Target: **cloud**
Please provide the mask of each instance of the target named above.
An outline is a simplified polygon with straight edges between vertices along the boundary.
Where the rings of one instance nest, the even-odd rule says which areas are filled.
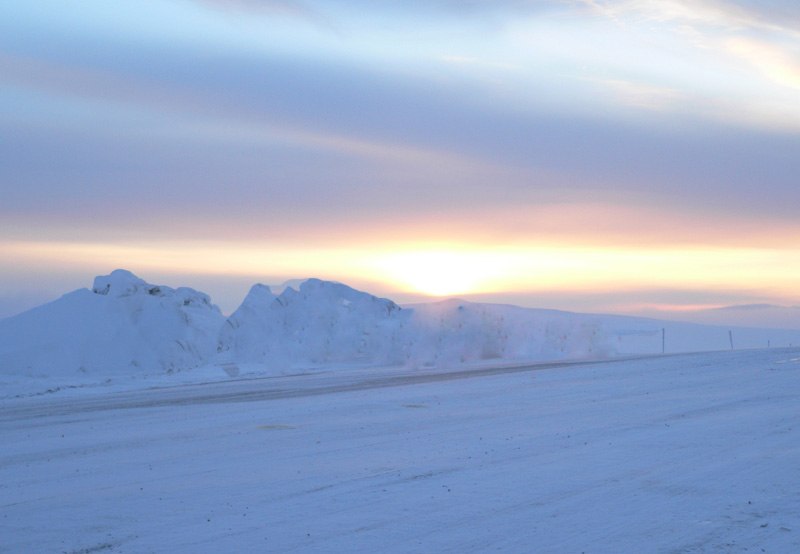
[[[505,71],[519,71],[523,69],[521,65],[492,61],[481,58],[464,56],[447,55],[442,57],[441,60],[447,63],[462,65],[470,65],[477,66],[482,68],[497,69]]]
[[[647,83],[621,79],[609,79],[585,77],[581,80],[596,83],[611,90],[620,103],[628,106],[657,111],[662,111],[675,108],[678,103],[686,100],[687,94],[677,89]]]
[[[796,18],[800,16],[800,9],[795,8],[791,10],[793,17],[787,20],[787,11],[765,6],[757,2],[740,1],[736,2],[721,0],[575,0],[597,12],[624,24],[629,18],[662,22],[673,22],[733,32],[744,30],[757,30],[786,33],[797,36]]]
[[[0,139],[9,146],[0,153],[0,164],[15,181],[0,193],[0,210],[39,215],[38,224],[61,205],[63,219],[100,218],[107,212],[114,221],[160,218],[171,212],[200,215],[222,227],[227,223],[216,218],[215,208],[238,212],[253,230],[254,213],[286,225],[290,235],[316,219],[340,226],[335,211],[375,226],[368,213],[399,214],[410,220],[437,219],[444,210],[534,203],[545,200],[643,197],[708,209],[720,206],[734,212],[784,216],[800,193],[788,187],[796,170],[796,141],[706,124],[710,113],[723,122],[750,113],[754,120],[761,116],[724,97],[712,97],[704,104],[686,91],[623,75],[595,78],[585,113],[528,113],[485,93],[464,87],[464,81],[442,79],[433,86],[412,70],[397,78],[390,63],[386,69],[349,64],[337,58],[315,61],[254,56],[188,57],[185,52],[166,49],[156,58],[127,63],[142,52],[108,50],[101,61],[73,56],[69,63],[0,54],[0,74],[32,97],[47,96],[64,112],[60,120],[41,115],[39,131],[0,125]],[[594,101],[601,86],[621,103],[656,112],[698,114],[703,122],[702,137],[665,133],[664,116],[627,109],[628,122],[607,107]],[[450,62],[471,67],[496,60],[466,55]],[[541,91],[527,82],[520,94],[536,97]],[[86,108],[75,113],[66,99],[78,99]],[[776,109],[773,120],[800,122]],[[572,112],[582,109],[576,101],[567,105]],[[156,197],[159,206],[147,206]]]
[[[800,23],[800,5],[794,0],[727,0],[724,4],[737,6],[750,16],[750,20],[754,19],[758,22],[755,26],[770,30],[779,29],[798,36],[798,23]]]
[[[800,59],[790,54],[784,49],[766,42],[742,38],[737,38],[726,41],[726,46],[730,52],[747,62],[764,75],[779,85],[795,89],[800,89]]]
[[[211,7],[222,10],[235,12],[239,11],[286,15],[296,17],[303,19],[316,19],[320,14],[305,3],[298,0],[193,0],[196,2]]]
[[[668,109],[697,118],[707,118],[781,132],[796,132],[800,127],[800,105],[783,88],[798,89],[800,83],[800,4],[777,1],[763,3],[744,0],[575,0],[583,7],[615,22],[623,34],[637,39],[642,48],[654,55],[664,54],[661,71],[639,70],[639,77],[612,77],[596,79],[617,92],[617,97],[623,104],[658,109]],[[669,34],[684,38],[684,45],[669,38]],[[766,79],[753,79],[754,70]]]
[[[269,114],[258,114],[258,105],[244,106],[222,102],[213,94],[206,94],[197,88],[176,87],[168,82],[155,83],[125,75],[89,68],[57,64],[29,58],[21,58],[0,53],[0,75],[5,81],[51,94],[111,102],[121,106],[139,107],[185,117],[185,121],[176,126],[162,128],[158,133],[193,142],[208,140],[219,142],[293,146],[299,148],[330,152],[392,163],[411,164],[459,173],[492,169],[486,164],[444,151],[387,140],[368,139],[342,132],[328,131],[290,122],[270,121]]]
[[[249,17],[257,16],[280,17],[289,17],[313,26],[316,30],[340,36],[341,30],[333,17],[326,12],[300,0],[192,0],[198,4],[231,14],[238,14]]]

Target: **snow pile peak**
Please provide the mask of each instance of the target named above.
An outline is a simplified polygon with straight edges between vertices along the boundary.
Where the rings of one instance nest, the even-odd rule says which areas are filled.
[[[116,269],[111,274],[104,276],[98,276],[95,278],[92,290],[95,294],[106,295],[116,298],[130,296],[140,291],[145,290],[149,292],[149,288],[158,289],[158,287],[152,287],[129,271],[121,269]]]
[[[219,336],[219,350],[224,356],[240,361],[258,362],[286,365],[351,360],[378,359],[391,350],[391,337],[402,317],[400,308],[390,300],[376,297],[339,283],[309,278],[298,286],[299,290],[289,287],[276,297],[266,285],[254,285],[242,304],[228,319]]]
[[[174,289],[164,286],[151,285],[127,270],[117,269],[109,275],[95,277],[92,292],[96,294],[109,296],[115,298],[122,299],[130,297],[149,295],[155,297],[166,297],[171,298],[184,306],[190,306],[203,310],[208,309],[219,313],[219,309],[212,304],[209,296],[203,293],[188,287],[181,287]]]

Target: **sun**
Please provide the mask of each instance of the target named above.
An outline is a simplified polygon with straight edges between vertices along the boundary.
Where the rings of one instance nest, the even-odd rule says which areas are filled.
[[[501,276],[504,270],[500,261],[490,254],[465,252],[429,251],[388,254],[376,261],[377,268],[386,280],[400,287],[431,296],[450,296],[461,294],[484,292]]]

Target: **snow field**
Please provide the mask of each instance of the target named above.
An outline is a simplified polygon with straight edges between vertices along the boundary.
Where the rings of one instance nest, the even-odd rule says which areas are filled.
[[[370,552],[506,552],[593,553],[796,552],[800,546],[800,413],[796,408],[800,386],[800,351],[794,348],[741,352],[724,352],[563,365],[449,380],[447,371],[437,370],[431,382],[381,387],[379,383],[423,372],[353,370],[69,398],[50,396],[6,401],[0,407],[4,448],[0,452],[0,531],[2,552]]]

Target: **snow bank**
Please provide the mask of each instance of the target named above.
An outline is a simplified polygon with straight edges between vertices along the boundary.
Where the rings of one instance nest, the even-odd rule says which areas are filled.
[[[207,295],[189,288],[173,288],[151,285],[126,270],[116,270],[109,275],[96,277],[92,290],[79,289],[56,300],[13,317],[0,320],[0,371],[9,375],[46,376],[65,376],[83,373],[110,375],[158,370],[174,370],[192,367],[209,361],[215,355],[215,342],[225,318]]]
[[[533,360],[606,357],[613,354],[611,336],[598,318],[560,311],[523,308],[507,305],[472,303],[457,299],[414,306],[405,332],[399,333],[404,341],[403,354],[409,365],[433,365],[472,362],[484,360]]]
[[[401,308],[389,299],[380,298],[338,283],[313,279],[283,284],[279,295],[265,285],[254,285],[240,306],[227,320],[206,294],[190,289],[151,285],[127,271],[120,270],[96,278],[91,290],[79,289],[53,302],[0,321],[0,386],[7,389],[40,376],[42,388],[123,376],[144,376],[205,365],[217,371],[219,365],[232,377],[240,371],[238,364],[252,364],[260,373],[266,368],[290,369],[319,364],[336,365],[359,363],[429,367],[488,361],[532,361],[607,357],[616,354],[660,353],[663,345],[665,353],[729,349],[732,341],[735,348],[800,345],[800,331],[731,328],[618,316],[590,315],[503,305],[473,303],[455,299]]]
[[[299,284],[299,291],[289,286],[279,295],[274,295],[266,285],[254,285],[240,307],[230,316],[220,332],[218,349],[222,357],[240,362],[257,362],[274,365],[352,361],[388,361],[391,357],[392,344],[397,330],[402,328],[405,316],[394,302],[355,290],[345,285],[317,279],[309,279]]]
[[[231,315],[220,333],[219,350],[224,359],[287,366],[299,364],[353,361],[364,361],[421,366],[433,366],[496,359],[508,360],[600,357],[612,354],[609,337],[595,318],[547,310],[536,310],[452,300],[402,309],[390,300],[373,296],[338,283],[310,279],[300,284],[299,291],[289,287],[276,297],[266,285],[255,285],[241,306]]]

